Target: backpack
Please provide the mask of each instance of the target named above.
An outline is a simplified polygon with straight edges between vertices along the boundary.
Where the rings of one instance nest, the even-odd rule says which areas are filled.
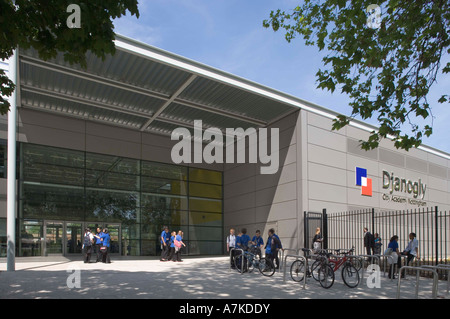
[[[89,233],[85,235],[84,238],[84,247],[88,247],[92,245],[92,242],[90,238]]]

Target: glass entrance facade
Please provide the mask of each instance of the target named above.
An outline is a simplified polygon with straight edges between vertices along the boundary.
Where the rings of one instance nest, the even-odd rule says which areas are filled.
[[[20,143],[20,159],[18,256],[39,256],[50,253],[57,254],[79,253],[80,249],[78,243],[86,226],[94,227],[99,226],[108,227],[113,241],[117,243],[113,253],[135,256],[159,255],[160,250],[159,235],[166,224],[172,230],[183,230],[186,247],[184,253],[192,255],[223,254],[222,172],[86,152],[37,145],[25,143]],[[42,245],[42,240],[50,244]]]

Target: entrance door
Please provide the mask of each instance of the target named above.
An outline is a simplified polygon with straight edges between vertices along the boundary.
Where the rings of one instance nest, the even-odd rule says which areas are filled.
[[[80,254],[82,251],[82,247],[84,239],[84,233],[83,224],[80,222],[66,222],[65,232],[66,236],[66,250],[65,255],[70,254]]]
[[[45,240],[44,256],[53,255],[64,255],[64,248],[63,244],[64,240],[64,222],[46,221],[44,226]]]

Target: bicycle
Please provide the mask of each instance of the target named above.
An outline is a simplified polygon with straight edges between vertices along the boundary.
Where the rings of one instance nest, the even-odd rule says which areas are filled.
[[[341,274],[344,282],[349,288],[354,288],[358,286],[360,282],[359,272],[348,256],[352,254],[354,250],[354,247],[350,250],[342,253],[340,252],[338,253],[345,255],[342,257],[337,257],[337,259],[331,259],[331,254],[327,254],[327,262],[321,265],[318,271],[319,282],[321,286],[327,289],[331,287],[334,283],[334,273],[342,266]]]
[[[304,278],[305,270],[304,272],[305,265],[303,261],[299,259],[294,261],[291,265],[290,269],[290,273],[292,280],[297,282],[301,282]],[[316,260],[311,266],[306,269],[306,274],[307,278],[313,277],[316,280],[318,280],[317,274],[317,270],[324,255],[325,257],[324,251],[320,250],[317,255],[319,255]],[[306,258],[310,258],[312,250],[307,248],[302,248]]]
[[[362,266],[362,264],[360,260],[355,258],[350,258],[350,262],[358,271],[359,272],[361,270]],[[352,255],[355,250],[355,249],[354,245],[351,249],[346,252],[341,252],[342,249],[336,249],[335,251],[337,256],[338,255],[344,254]]]
[[[275,272],[275,268],[273,264],[270,260],[266,259],[262,259],[259,254],[256,253],[256,245],[249,248],[250,251],[244,251],[243,254],[237,255],[234,258],[234,263],[237,271],[240,272],[244,271],[244,272],[248,271],[250,274],[254,268],[258,269],[262,275],[268,277],[272,276]]]

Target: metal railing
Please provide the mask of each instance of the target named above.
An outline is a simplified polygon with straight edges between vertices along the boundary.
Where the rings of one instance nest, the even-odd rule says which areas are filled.
[[[299,255],[299,249],[295,249],[285,248],[286,249],[281,249],[278,251],[278,255],[282,258],[278,259],[280,260],[280,266],[278,270],[278,272],[280,272],[282,267],[286,267],[285,266],[284,260],[285,252],[290,251],[295,252],[296,255]]]
[[[438,275],[437,271],[431,268],[419,267],[407,266],[403,266],[399,271],[398,284],[397,289],[397,293],[396,298],[400,300],[400,292],[402,276],[401,277],[402,271],[409,269],[414,270],[416,273],[415,295],[415,298],[418,299],[419,288],[420,272],[421,271],[428,271],[433,273],[432,297],[434,300],[437,296],[438,276]]]
[[[284,256],[284,260],[283,263],[285,266],[287,258],[292,257],[292,258],[296,258],[296,260],[301,260],[304,262],[305,268],[304,266],[303,289],[307,288],[306,287],[306,282],[307,276],[308,264],[307,260],[304,256],[298,255],[291,255],[287,254],[289,255]],[[286,267],[283,267],[283,283],[287,282],[286,281]]]
[[[447,297],[449,295],[450,285],[450,265],[448,264],[439,264],[435,266],[427,265],[422,266],[422,268],[429,268],[437,270],[439,269],[442,270],[446,270],[447,274],[447,289],[446,293]],[[438,287],[437,288],[438,290]]]

